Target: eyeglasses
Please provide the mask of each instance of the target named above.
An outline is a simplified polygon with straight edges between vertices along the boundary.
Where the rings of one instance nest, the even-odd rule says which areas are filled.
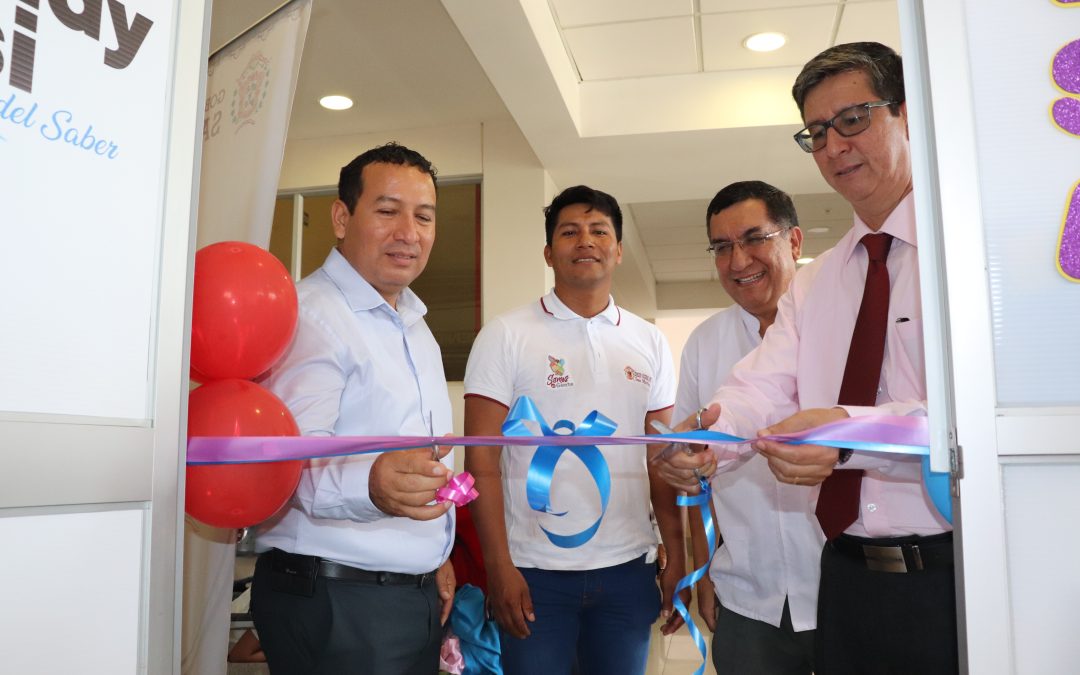
[[[730,256],[733,251],[736,244],[745,251],[760,248],[768,242],[784,233],[789,228],[785,228],[766,234],[754,233],[733,241],[724,241],[712,242],[706,250],[718,259],[725,259]]]
[[[803,150],[808,153],[815,152],[825,147],[827,142],[827,131],[831,126],[840,136],[849,137],[857,135],[869,128],[871,121],[871,109],[895,104],[895,101],[885,100],[857,104],[845,109],[831,119],[822,123],[811,124],[794,135],[794,139]]]

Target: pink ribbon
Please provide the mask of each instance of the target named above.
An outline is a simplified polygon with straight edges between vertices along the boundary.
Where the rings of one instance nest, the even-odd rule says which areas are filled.
[[[464,506],[477,498],[479,494],[474,487],[475,481],[474,477],[468,472],[462,472],[451,477],[446,485],[436,490],[436,503],[442,503],[448,501],[452,502],[459,507]]]

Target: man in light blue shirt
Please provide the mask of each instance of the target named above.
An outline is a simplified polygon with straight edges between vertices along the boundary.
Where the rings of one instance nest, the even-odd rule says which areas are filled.
[[[453,463],[449,448],[442,448],[437,462],[429,449],[309,461],[291,503],[263,526],[252,594],[252,614],[272,673],[435,673],[442,632],[452,602],[454,579],[447,559],[453,542],[454,516],[451,503],[432,504],[436,490],[446,484]],[[417,152],[393,143],[364,152],[343,169],[331,216],[338,243],[322,267],[297,285],[300,305],[296,338],[282,361],[273,371],[266,385],[287,403],[304,435],[424,435],[451,431],[452,418],[440,351],[423,318],[427,308],[408,287],[426,266],[435,235],[435,168]]]

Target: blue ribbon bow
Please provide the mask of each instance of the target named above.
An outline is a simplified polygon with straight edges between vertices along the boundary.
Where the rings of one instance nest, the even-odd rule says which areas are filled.
[[[550,490],[554,470],[564,451],[569,451],[581,460],[597,485],[601,506],[600,514],[593,524],[584,530],[573,535],[562,535],[549,531],[541,525],[541,529],[553,544],[562,548],[572,548],[580,546],[589,541],[598,530],[609,502],[611,487],[611,477],[608,465],[603,455],[595,445],[573,447],[565,446],[539,446],[535,452],[529,467],[526,485],[527,500],[532,510],[560,517],[568,512],[555,512],[550,505]],[[572,436],[612,436],[618,425],[597,411],[593,411],[577,426],[566,420],[560,420],[550,427],[532,400],[524,395],[515,402],[502,428],[503,436],[530,436],[535,435],[524,422],[535,422],[543,436],[567,435]]]

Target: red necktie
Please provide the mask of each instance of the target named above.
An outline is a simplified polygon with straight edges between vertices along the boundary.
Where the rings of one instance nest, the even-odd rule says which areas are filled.
[[[838,405],[873,406],[876,402],[885,345],[890,289],[890,282],[886,261],[893,237],[887,234],[867,234],[860,240],[869,255],[869,261],[863,295],[852,335],[838,400]],[[816,514],[827,539],[835,539],[856,520],[859,510],[862,470],[841,470],[835,471],[823,482],[816,507]]]

